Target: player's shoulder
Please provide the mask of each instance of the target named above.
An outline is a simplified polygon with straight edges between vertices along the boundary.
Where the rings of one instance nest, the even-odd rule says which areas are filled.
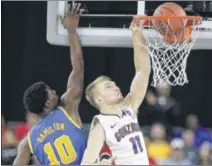
[[[28,137],[27,136],[21,140],[18,146],[18,149],[29,149]]]
[[[108,127],[112,124],[114,124],[114,121],[115,123],[118,117],[115,115],[101,114],[97,114],[99,115],[95,115],[92,121],[92,126],[93,128],[96,124],[100,124],[103,128],[107,128]]]
[[[95,115],[92,120],[93,125],[98,124],[96,123],[101,123],[101,122],[106,120],[107,118],[108,117],[101,114],[97,114],[99,115]]]
[[[53,121],[54,119],[58,119],[63,118],[66,114],[67,114],[65,109],[62,107],[59,106],[54,109],[46,116],[40,121],[41,125],[42,123],[46,123],[46,121]],[[64,116],[62,116],[63,114]]]
[[[93,120],[95,121],[99,121],[103,122],[110,123],[110,121],[113,121],[117,119],[120,119],[120,116],[115,114],[107,114],[101,113],[99,114],[95,116],[94,116]]]
[[[50,113],[50,114],[36,122],[36,125],[35,123],[29,131],[30,135],[34,135],[35,134],[40,133],[41,129],[43,129],[46,125],[47,124],[51,121],[52,122],[53,122],[52,113]]]
[[[32,126],[32,127],[28,132],[28,137],[33,138],[38,134],[43,126],[43,120],[39,120],[36,124]]]

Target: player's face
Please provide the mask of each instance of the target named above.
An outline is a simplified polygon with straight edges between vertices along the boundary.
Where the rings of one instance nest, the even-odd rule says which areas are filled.
[[[58,94],[57,96],[56,91],[49,88],[47,88],[48,98],[47,103],[47,107],[50,109],[54,109],[58,104]]]
[[[104,102],[108,104],[115,104],[122,100],[123,98],[122,94],[118,86],[112,81],[106,80],[107,81],[103,81],[98,84],[97,85],[97,89],[100,93],[102,98],[103,98]]]

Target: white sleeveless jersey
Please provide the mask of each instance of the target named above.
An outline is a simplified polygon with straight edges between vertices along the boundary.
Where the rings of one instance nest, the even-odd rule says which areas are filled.
[[[113,156],[116,157],[115,164],[118,165],[149,165],[149,162],[145,145],[142,132],[141,131],[138,123],[137,118],[134,114],[131,109],[126,109],[121,111],[123,111],[123,116],[121,117],[114,115],[103,115],[101,114],[94,117],[93,122],[98,119],[98,120],[103,127],[105,131],[106,137],[106,143],[109,147]]]

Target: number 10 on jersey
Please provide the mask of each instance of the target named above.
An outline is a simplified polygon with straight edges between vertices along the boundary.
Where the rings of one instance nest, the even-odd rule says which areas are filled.
[[[60,165],[60,161],[63,164],[69,164],[74,161],[77,157],[77,153],[76,153],[74,148],[70,139],[67,135],[63,135],[61,136],[55,140],[53,146],[51,144],[49,143],[45,144],[44,149],[45,152],[48,156],[49,162],[50,160],[50,165]],[[56,152],[59,156],[59,160],[56,156]],[[54,146],[56,150],[56,151],[53,150],[53,147]]]

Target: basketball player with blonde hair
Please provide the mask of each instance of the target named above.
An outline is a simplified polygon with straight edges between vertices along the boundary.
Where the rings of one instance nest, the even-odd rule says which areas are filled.
[[[150,59],[147,47],[141,47],[140,44],[145,45],[146,43],[143,35],[136,27],[134,22],[132,22],[130,28],[132,32],[132,37],[134,52],[135,76],[130,87],[130,91],[126,97],[123,97],[119,88],[109,77],[104,76],[100,76],[89,85],[86,90],[86,97],[89,103],[100,111],[100,114],[94,117],[92,123],[86,150],[81,164],[84,165],[95,164],[102,148],[106,144],[108,145],[111,151],[113,158],[109,160],[108,165],[112,164],[123,165],[121,164],[138,165],[148,165],[149,163],[142,133],[141,133],[137,118],[138,109],[143,100],[146,93],[147,88],[151,69],[150,63]]]

